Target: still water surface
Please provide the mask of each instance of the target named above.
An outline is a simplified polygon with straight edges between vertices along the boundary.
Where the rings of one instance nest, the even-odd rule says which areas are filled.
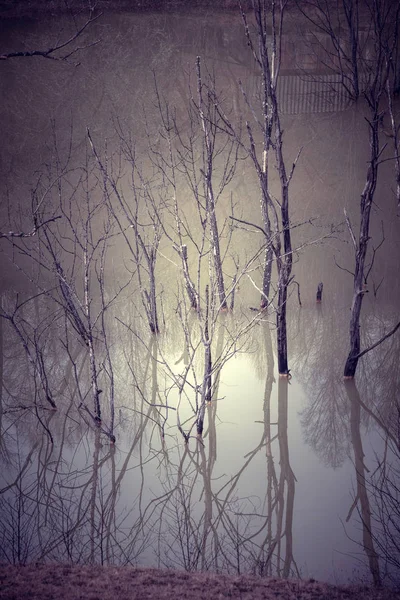
[[[221,364],[214,374],[212,404],[206,407],[204,440],[197,440],[193,429],[186,445],[177,425],[188,432],[194,421],[190,392],[179,398],[178,385],[190,361],[199,375],[205,366],[198,346],[200,335],[195,317],[182,320],[183,285],[170,238],[162,236],[157,261],[157,287],[162,317],[161,334],[155,339],[148,330],[140,300],[140,286],[123,239],[112,229],[104,264],[106,302],[117,295],[108,308],[97,344],[99,376],[103,382],[103,420],[109,424],[113,412],[107,400],[113,389],[116,445],[95,428],[82,406],[90,392],[89,356],[51,294],[32,297],[40,290],[50,290],[55,275],[39,265],[40,244],[33,240],[23,245],[35,259],[3,240],[1,286],[3,312],[15,316],[21,336],[9,318],[1,320],[1,399],[0,560],[20,563],[37,560],[129,564],[317,578],[326,581],[375,580],[391,569],[384,560],[385,538],[378,484],[383,464],[396,466],[395,437],[391,436],[399,397],[399,338],[395,336],[361,360],[355,383],[343,384],[342,373],[348,349],[348,325],[352,291],[352,251],[343,222],[344,206],[356,224],[368,151],[363,105],[353,105],[338,94],[332,99],[318,81],[304,77],[319,72],[314,55],[292,23],[285,47],[280,90],[288,165],[303,148],[291,189],[293,224],[307,223],[293,230],[296,251],[294,271],[301,295],[300,307],[295,284],[289,301],[289,381],[278,379],[276,367],[274,315],[258,316],[260,273],[254,270],[241,277],[234,313],[215,316],[212,328],[212,355]],[[119,148],[121,131],[134,137],[144,173],[153,168],[145,154],[146,126],[154,140],[158,134],[153,70],[159,89],[176,112],[183,132],[190,127],[186,107],[197,55],[215,72],[217,87],[229,104],[231,119],[238,119],[244,110],[239,79],[250,98],[257,96],[257,77],[237,16],[203,13],[142,15],[106,13],[89,32],[100,43],[81,54],[79,67],[42,60],[4,61],[1,65],[1,221],[3,230],[30,226],[30,194],[40,172],[57,179],[56,165],[68,164],[68,184],[60,190],[61,204],[70,202],[72,230],[65,223],[58,228],[58,259],[75,278],[77,297],[82,297],[80,252],[70,234],[85,231],[79,210],[85,198],[71,192],[80,186],[76,172],[88,157],[87,127],[100,150],[111,154]],[[390,163],[382,164],[372,229],[375,248],[385,238],[376,256],[362,318],[363,344],[372,344],[397,321],[399,299],[398,257],[400,240]],[[220,197],[217,212],[221,226],[235,202],[237,217],[260,224],[257,182],[247,161],[240,161],[234,179]],[[6,51],[42,43],[56,33],[60,23],[20,21],[3,26],[2,49]],[[233,278],[235,259],[243,266],[260,246],[259,235],[248,228],[234,230],[224,266],[226,278]],[[181,208],[196,237],[197,209],[186,188],[181,187]],[[41,401],[39,362],[42,366],[58,411]],[[89,176],[91,201],[101,197],[102,176],[92,165]],[[100,239],[105,222],[101,207],[94,215],[92,234]],[[94,269],[92,309],[101,313],[101,299]],[[324,281],[323,305],[314,304],[317,282]],[[225,230],[221,245],[226,249],[229,237]],[[108,353],[101,355],[106,331]],[[123,165],[121,183],[128,192]],[[189,330],[192,346],[186,345]]]

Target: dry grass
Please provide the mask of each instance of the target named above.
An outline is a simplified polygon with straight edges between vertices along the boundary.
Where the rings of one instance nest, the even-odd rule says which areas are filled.
[[[0,564],[0,598],[4,600],[77,600],[81,599],[90,600],[179,600],[183,599],[200,600],[221,600],[225,598],[247,600],[400,600],[400,593],[388,590],[378,590],[366,587],[337,587],[313,581],[301,581],[270,579],[248,576],[231,576],[203,573],[194,573],[127,567],[114,567],[55,565],[36,564],[20,567]]]

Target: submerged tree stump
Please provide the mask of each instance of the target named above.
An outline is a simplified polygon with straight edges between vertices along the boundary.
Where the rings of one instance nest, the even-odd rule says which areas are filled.
[[[316,301],[317,303],[321,303],[322,301],[323,283],[321,281],[318,285],[316,296]]]

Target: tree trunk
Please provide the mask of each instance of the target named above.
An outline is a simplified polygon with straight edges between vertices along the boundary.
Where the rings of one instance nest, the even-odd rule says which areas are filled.
[[[190,305],[192,309],[197,310],[198,308],[198,304],[197,293],[194,285],[190,277],[188,262],[187,246],[183,244],[180,248],[179,253],[181,257],[182,263],[183,272],[186,288],[189,299]]]
[[[365,291],[364,285],[365,281],[364,271],[369,239],[370,216],[377,180],[378,168],[379,146],[378,132],[379,122],[378,108],[376,105],[372,120],[370,123],[370,151],[371,160],[368,169],[366,183],[361,198],[360,207],[361,217],[359,239],[357,245],[349,221],[348,223],[355,247],[356,253],[356,261],[354,278],[353,295],[349,333],[350,333],[350,351],[345,365],[344,374],[344,378],[354,378],[358,364],[360,349],[360,318],[363,299]]]
[[[151,250],[149,264],[149,283],[150,287],[149,302],[149,308],[150,318],[149,323],[152,333],[159,333],[159,329],[157,309],[156,293],[155,272],[155,256],[153,250]]]
[[[287,292],[288,284],[286,270],[286,265],[281,265],[280,268],[278,287],[277,327],[277,341],[278,363],[278,371],[281,376],[289,376],[287,348],[287,327],[286,320],[287,298]]]
[[[254,43],[245,14],[242,10],[242,18],[244,23],[247,40],[260,71],[262,90],[262,107],[263,159],[261,164],[256,158],[256,146],[252,135],[251,128],[247,125],[250,142],[250,155],[256,168],[262,192],[262,213],[267,245],[272,248],[276,260],[278,275],[277,339],[279,373],[284,376],[289,375],[287,351],[287,336],[286,323],[287,295],[292,267],[292,252],[289,207],[289,184],[294,171],[297,159],[293,163],[290,174],[287,174],[283,152],[283,129],[280,122],[280,111],[277,93],[277,85],[280,68],[283,16],[286,3],[266,3],[259,0],[254,0],[253,9],[256,25],[256,33],[257,43]],[[268,187],[268,155],[272,147],[275,154],[275,170],[279,173],[280,187],[280,198],[276,202],[271,199]],[[261,308],[264,308],[270,279],[270,255],[266,254],[263,278]],[[271,29],[267,25],[267,4],[270,11]],[[273,219],[273,235],[272,237],[269,222],[270,213]]]
[[[317,303],[321,303],[322,301],[323,283],[321,282],[318,284],[316,296],[316,301]]]
[[[271,242],[271,224],[269,214],[271,199],[268,190],[268,158],[271,141],[270,137],[271,133],[271,123],[270,114],[265,115],[264,146],[262,171],[259,175],[261,190],[261,208],[264,230],[267,237],[266,241],[267,245],[265,253],[262,288],[262,294],[260,304],[260,309],[263,310],[268,306],[269,300],[272,266],[273,250]]]
[[[264,262],[263,280],[262,287],[262,293],[260,305],[260,310],[267,309],[270,290],[270,286],[272,269],[272,259],[273,253],[272,249],[270,245],[268,245],[265,253]]]
[[[203,338],[204,352],[205,361],[203,383],[201,397],[201,404],[199,410],[197,422],[197,433],[200,437],[203,434],[205,409],[206,404],[211,402],[212,398],[212,382],[211,378],[212,368],[211,343],[209,332],[209,287],[206,285],[206,309]]]
[[[359,33],[358,10],[357,2],[354,6],[353,0],[347,3],[344,3],[345,13],[348,27],[351,64],[352,78],[353,96],[356,101],[360,95],[359,82],[359,74],[358,63],[360,58],[359,43]]]
[[[216,277],[219,305],[220,310],[227,310],[228,306],[225,292],[224,279],[223,275],[219,241],[219,235],[217,221],[215,211],[215,203],[210,180],[209,185],[208,210],[209,211],[210,223],[211,243],[214,261],[214,268]]]
[[[350,330],[350,351],[346,361],[344,372],[344,377],[350,379],[354,378],[358,363],[358,356],[360,352],[360,327],[359,323],[361,311],[363,295],[361,291],[355,289],[351,311]]]
[[[210,106],[210,98],[208,98],[208,103],[204,103],[203,98],[202,84],[200,64],[200,57],[197,58],[198,107],[204,142],[204,167],[201,171],[204,182],[206,201],[206,212],[209,219],[211,247],[217,284],[217,288],[220,310],[227,310],[227,299],[226,299],[219,240],[219,236],[217,220],[215,210],[215,200],[213,188],[213,176],[214,152],[216,132],[210,131],[210,126],[216,126],[212,122],[212,117],[208,114],[206,119],[204,108],[209,112]]]

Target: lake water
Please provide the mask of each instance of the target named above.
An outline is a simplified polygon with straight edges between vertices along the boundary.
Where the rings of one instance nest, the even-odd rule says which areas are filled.
[[[400,337],[396,334],[360,360],[355,382],[342,382],[347,353],[354,257],[343,209],[357,229],[360,196],[365,182],[368,157],[367,109],[361,100],[352,104],[341,91],[333,95],[329,75],[323,70],[310,41],[291,17],[285,37],[280,88],[285,157],[290,166],[302,148],[290,188],[295,282],[291,285],[288,312],[289,380],[277,377],[275,313],[258,314],[261,281],[260,232],[250,226],[232,228],[231,205],[240,220],[261,225],[259,191],[253,168],[240,151],[234,177],[221,192],[217,206],[227,289],[240,265],[233,312],[212,312],[209,322],[213,363],[212,402],[205,407],[203,439],[197,439],[195,423],[204,370],[204,324],[188,309],[179,257],[172,245],[178,243],[171,180],[157,169],[167,144],[156,100],[155,84],[178,123],[188,153],[192,123],[187,108],[196,92],[196,57],[201,56],[204,77],[208,68],[232,123],[251,118],[240,87],[255,104],[259,80],[237,14],[205,11],[144,14],[106,12],[87,30],[85,42],[100,42],[78,53],[80,66],[37,58],[0,61],[1,140],[1,231],[31,231],[33,205],[44,220],[62,216],[33,237],[1,241],[1,390],[0,561],[19,563],[36,561],[140,565],[318,579],[338,583],[398,578],[399,555],[394,552],[390,534],[398,525],[397,499]],[[397,323],[400,294],[398,270],[400,237],[393,162],[381,163],[371,226],[371,247],[377,248],[364,302],[361,327],[363,348],[374,343]],[[177,158],[176,191],[193,280],[199,282],[204,305],[210,253],[198,258],[202,235],[197,203]],[[67,16],[37,20],[2,20],[1,52],[44,46],[72,25]],[[155,231],[158,236],[156,274],[160,334],[150,334],[140,293],[148,283],[144,251],[153,249]],[[93,364],[101,387],[102,427],[96,429],[91,418]],[[109,182],[113,176],[122,199],[140,224],[144,246],[139,248],[134,234],[125,213]],[[87,349],[67,301],[92,325],[93,347]],[[218,189],[227,148],[216,159],[214,187]],[[324,282],[323,303],[314,302],[318,282]],[[382,500],[387,490],[393,495],[393,505]],[[277,193],[279,180],[272,174],[272,192]],[[197,173],[200,153],[192,159]],[[88,128],[98,159],[88,141]],[[389,129],[386,115],[381,131]],[[393,156],[388,146],[382,157]],[[58,406],[54,412],[46,396]],[[110,445],[110,430],[117,440]],[[147,153],[149,139],[154,153]]]

